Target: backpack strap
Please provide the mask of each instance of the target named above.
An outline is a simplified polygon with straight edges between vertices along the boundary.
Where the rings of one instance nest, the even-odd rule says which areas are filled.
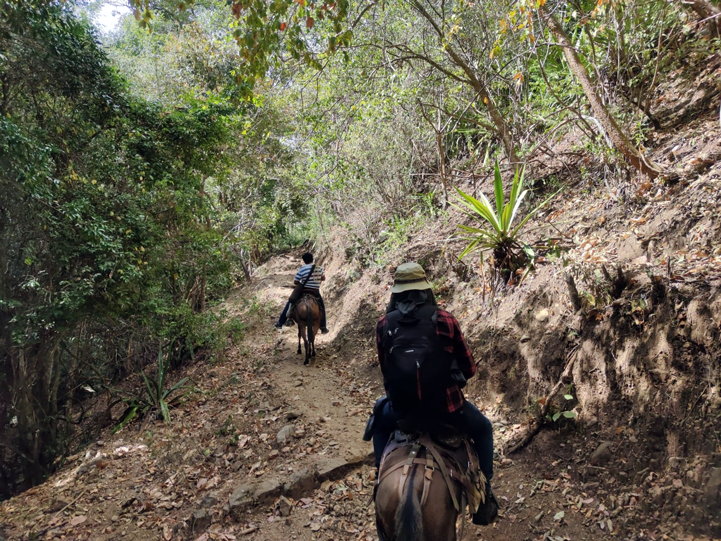
[[[313,264],[310,269],[309,273],[304,279],[302,283],[302,286],[305,287],[307,283],[310,279],[311,278],[316,267],[316,264]]]

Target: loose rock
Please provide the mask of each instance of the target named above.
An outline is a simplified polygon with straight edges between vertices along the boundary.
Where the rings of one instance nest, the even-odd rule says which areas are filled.
[[[294,425],[286,425],[277,433],[276,440],[279,445],[283,445],[289,441],[290,441],[292,435],[294,430]]]
[[[210,525],[212,521],[212,517],[208,511],[204,509],[200,509],[193,512],[193,514],[191,518],[191,522],[193,533],[200,533],[206,530]]]
[[[313,472],[307,468],[304,468],[294,473],[293,473],[283,487],[283,493],[295,499],[298,499],[307,495],[319,484]]]
[[[610,442],[602,442],[596,450],[592,455],[590,459],[591,464],[598,466],[604,464],[608,462],[612,456],[612,451]]]
[[[229,515],[236,520],[241,520],[243,512],[252,505],[253,501],[252,496],[254,486],[247,484],[243,484],[236,488],[229,498],[228,509]]]
[[[285,517],[289,516],[292,510],[292,502],[282,495],[278,501],[278,509],[281,516]]]

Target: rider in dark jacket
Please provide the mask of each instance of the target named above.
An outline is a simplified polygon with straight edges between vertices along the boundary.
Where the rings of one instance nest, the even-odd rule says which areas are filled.
[[[475,374],[476,367],[472,354],[465,341],[456,318],[447,311],[436,309],[436,331],[438,340],[453,364],[451,370],[452,380],[447,383],[443,399],[432,403],[429,414],[436,421],[454,426],[472,438],[474,447],[478,455],[480,467],[487,480],[485,501],[474,516],[474,524],[489,525],[497,516],[498,504],[491,490],[490,481],[493,475],[493,443],[492,424],[472,403],[466,400],[461,390],[467,380]],[[397,310],[402,314],[411,314],[429,304],[436,306],[433,294],[422,267],[415,262],[400,265],[396,271],[390,303],[387,309],[387,315]],[[380,399],[374,408],[373,441],[377,469],[379,465],[383,451],[402,416],[387,399]],[[376,337],[379,360],[388,394],[392,395],[388,386],[385,362],[386,348],[385,340],[389,339],[387,316],[383,316],[377,324]]]

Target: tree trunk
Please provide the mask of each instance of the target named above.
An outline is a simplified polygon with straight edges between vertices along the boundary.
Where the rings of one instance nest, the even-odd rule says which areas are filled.
[[[552,33],[562,46],[564,55],[571,71],[578,79],[589,101],[591,107],[613,145],[634,167],[651,178],[655,178],[661,173],[654,165],[647,161],[641,152],[636,149],[628,138],[621,130],[602,102],[588,73],[573,45],[560,24],[556,19],[545,7],[541,7],[540,11],[547,23]]]
[[[436,134],[437,143],[439,159],[439,173],[442,184],[444,201],[443,202],[443,210],[447,209],[449,202],[448,185],[445,166],[445,153],[443,141],[443,135],[441,131],[437,131]]]

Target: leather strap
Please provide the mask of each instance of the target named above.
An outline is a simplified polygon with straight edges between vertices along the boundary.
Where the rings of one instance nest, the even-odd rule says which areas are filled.
[[[311,278],[314,271],[316,267],[316,264],[313,264],[308,275],[305,277],[302,283],[302,286],[305,288],[306,285],[310,278]]]
[[[426,449],[426,463],[424,475],[424,483],[422,495],[420,505],[422,509],[424,507],[428,497],[430,487],[434,472],[435,471],[433,458]]]
[[[427,437],[424,436],[419,439],[420,443],[431,453],[437,462],[446,483],[454,505],[455,510],[459,513],[462,511],[455,493],[454,486],[451,480],[451,475],[449,472],[445,463],[433,444]]]
[[[413,444],[406,460],[402,464],[402,472],[399,481],[399,498],[403,499],[402,498],[405,485],[408,479],[408,476],[412,469],[415,465],[415,461],[419,450],[420,450],[421,444],[417,442]]]

